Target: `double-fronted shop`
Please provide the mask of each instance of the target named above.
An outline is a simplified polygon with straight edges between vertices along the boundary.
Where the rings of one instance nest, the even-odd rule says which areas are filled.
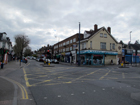
[[[118,55],[117,57],[118,53],[118,52],[109,51],[105,51],[91,50],[84,50],[80,51],[80,54],[81,64],[86,65],[98,65],[113,64],[117,64]],[[79,57],[79,50],[77,53],[77,57]]]

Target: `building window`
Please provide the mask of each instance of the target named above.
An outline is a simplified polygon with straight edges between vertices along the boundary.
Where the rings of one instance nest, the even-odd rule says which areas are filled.
[[[101,42],[100,45],[101,50],[102,49],[106,49],[106,43],[105,42]]]
[[[104,34],[104,38],[107,38],[107,34]]]
[[[66,45],[69,44],[69,40],[68,42],[67,40]]]
[[[65,49],[67,50],[65,51],[69,51],[69,47]]]
[[[72,40],[70,40],[70,43],[72,43]]]
[[[112,49],[116,50],[115,49],[115,44],[113,42],[112,47]]]
[[[84,50],[86,47],[86,41],[84,44]]]
[[[64,47],[65,43],[65,41],[63,44]]]
[[[100,33],[100,37],[103,37],[103,33]]]
[[[84,43],[82,43],[82,49],[84,49]]]
[[[70,51],[72,51],[72,47],[70,47]]]
[[[112,44],[110,42],[110,50],[112,50]]]
[[[74,37],[73,42],[76,42],[76,38],[75,39]]]
[[[90,49],[92,49],[92,41],[90,41]]]
[[[65,52],[65,48],[64,47],[63,52]]]

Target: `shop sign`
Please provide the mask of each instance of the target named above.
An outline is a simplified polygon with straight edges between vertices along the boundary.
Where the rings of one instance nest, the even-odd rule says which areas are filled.
[[[78,46],[75,44],[73,44],[73,47],[76,48]]]
[[[61,55],[65,55],[65,53],[61,53]]]
[[[70,52],[66,52],[68,53],[65,53],[65,55],[70,55]]]
[[[104,51],[91,50],[84,50],[80,51],[80,54],[103,54],[114,55],[118,55],[118,53],[116,52]],[[76,53],[79,54],[79,52]]]
[[[76,51],[71,51],[72,54],[76,53]]]

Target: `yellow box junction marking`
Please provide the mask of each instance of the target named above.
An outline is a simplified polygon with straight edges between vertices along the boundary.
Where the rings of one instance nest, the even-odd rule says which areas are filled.
[[[110,69],[107,73],[100,78],[98,79],[101,80],[106,76],[108,75],[111,70]]]
[[[123,74],[122,72],[122,77],[125,78],[124,72]]]
[[[29,84],[26,72],[24,68],[23,67],[24,77],[26,84],[27,87],[33,86]]]

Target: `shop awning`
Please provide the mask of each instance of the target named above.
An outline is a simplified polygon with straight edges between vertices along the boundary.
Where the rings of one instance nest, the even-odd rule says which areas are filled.
[[[93,50],[84,50],[80,51],[80,54],[98,54],[105,55],[103,54],[110,55],[118,55],[118,52],[105,51],[101,51]],[[79,54],[79,51],[76,53]]]

